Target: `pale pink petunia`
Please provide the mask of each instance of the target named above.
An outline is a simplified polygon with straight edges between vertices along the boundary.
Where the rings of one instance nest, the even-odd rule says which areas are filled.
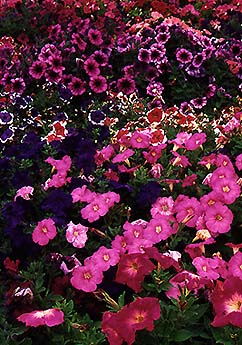
[[[22,314],[16,319],[26,324],[26,326],[38,327],[39,326],[45,325],[49,327],[51,327],[62,324],[64,321],[64,314],[61,310],[56,308],[51,308],[53,309],[42,310],[38,310],[27,313]]]
[[[158,198],[153,205],[152,203],[151,213],[152,217],[155,217],[157,215],[163,215],[167,216],[172,215],[173,211],[174,201],[172,197],[171,196],[169,197],[158,197]]]
[[[84,226],[81,224],[75,224],[72,222],[70,222],[67,226],[66,234],[66,238],[69,243],[72,243],[73,246],[77,248],[82,248],[84,247],[88,237],[87,238],[87,234],[88,228]]]
[[[38,223],[34,230],[32,234],[32,238],[35,243],[37,243],[42,246],[47,245],[49,241],[55,237],[57,233],[56,227],[54,221],[50,218],[46,219],[45,219],[39,222]]]
[[[17,190],[16,194],[14,198],[14,201],[16,201],[17,197],[21,197],[26,200],[30,200],[30,195],[33,195],[34,188],[30,186],[25,186]]]

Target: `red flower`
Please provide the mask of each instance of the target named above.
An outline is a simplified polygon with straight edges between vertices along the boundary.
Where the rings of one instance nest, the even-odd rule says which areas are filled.
[[[101,326],[102,330],[106,335],[109,341],[110,345],[121,345],[125,341],[128,345],[132,345],[135,340],[135,334],[137,330],[141,330],[146,328],[148,331],[152,331],[154,328],[154,320],[158,320],[160,316],[160,307],[158,299],[149,297],[143,298],[138,297],[135,301],[125,306],[117,313],[106,312],[103,314],[103,318]]]
[[[116,281],[120,283],[126,284],[130,287],[136,292],[140,292],[142,288],[141,285],[144,279],[145,275],[148,275],[155,267],[153,263],[149,260],[147,256],[143,254],[136,253],[134,254],[126,254],[122,255],[120,261],[118,265],[118,270],[116,276]]]

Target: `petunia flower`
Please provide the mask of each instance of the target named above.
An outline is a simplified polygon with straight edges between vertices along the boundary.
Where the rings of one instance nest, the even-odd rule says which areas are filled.
[[[236,277],[230,277],[223,282],[218,280],[217,280],[215,289],[213,291],[211,297],[211,302],[212,302],[215,314],[215,317],[211,325],[215,327],[223,327],[230,324],[238,327],[242,328],[242,280]]]
[[[34,230],[32,234],[32,238],[35,243],[37,243],[42,246],[47,245],[49,242],[51,240],[56,236],[57,232],[55,225],[55,222],[50,218],[46,219],[44,219],[38,223]]]
[[[51,327],[62,324],[64,321],[64,314],[61,310],[56,308],[51,308],[53,309],[42,310],[38,310],[27,313],[22,314],[16,319],[26,324],[26,326],[38,327],[39,326],[45,325],[49,327]]]
[[[16,194],[14,198],[14,201],[16,201],[17,197],[21,197],[26,200],[30,200],[30,195],[33,195],[34,188],[30,186],[25,186],[17,190]]]
[[[237,277],[241,279],[242,281],[242,252],[238,251],[232,256],[228,263],[228,269],[230,273],[233,277]]]
[[[218,203],[213,206],[206,209],[205,214],[205,219],[206,225],[209,231],[216,234],[219,233],[227,233],[230,229],[231,224],[233,220],[233,214],[230,209],[226,206],[219,203]]]
[[[126,284],[130,287],[136,292],[140,292],[142,289],[141,285],[143,281],[145,276],[149,274],[156,267],[148,258],[145,254],[136,253],[134,254],[125,254],[121,256],[118,266],[118,269],[116,275],[116,282],[123,283],[121,284]]]
[[[77,248],[82,248],[84,247],[87,240],[87,234],[88,228],[84,226],[81,224],[75,224],[72,222],[70,222],[67,226],[66,234],[66,238],[69,243],[72,243],[73,246]]]
[[[73,271],[72,274],[71,283],[73,287],[79,290],[81,290],[85,292],[92,292],[96,290],[97,288],[97,284],[101,283],[103,279],[103,273],[100,269],[100,268],[95,266],[90,263],[89,265],[88,263],[83,266],[76,267]]]

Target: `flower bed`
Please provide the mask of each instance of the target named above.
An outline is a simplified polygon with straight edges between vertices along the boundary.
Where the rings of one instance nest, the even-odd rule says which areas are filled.
[[[241,5],[237,2],[212,1],[208,2],[184,1],[25,1],[2,1],[0,8],[0,54],[1,70],[0,96],[1,236],[1,293],[2,297],[0,339],[2,344],[112,344],[230,344],[241,344],[242,338],[241,177],[242,162],[241,145],[241,33],[240,29]]]

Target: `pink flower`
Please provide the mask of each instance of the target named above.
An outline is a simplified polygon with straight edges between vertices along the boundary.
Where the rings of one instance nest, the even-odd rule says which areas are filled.
[[[177,197],[177,199],[175,203],[174,210],[176,213],[177,211],[176,217],[179,223],[180,222],[186,224],[186,226],[191,227],[195,227],[199,216],[201,216],[202,212],[201,206],[199,201],[195,198],[194,197],[190,198],[186,196],[184,196],[184,197],[180,202]]]
[[[113,241],[112,242],[112,247],[113,249],[117,249],[119,251],[120,255],[124,254],[126,251],[127,246],[127,242],[125,238],[123,237],[125,236],[116,235]]]
[[[72,273],[71,283],[74,288],[87,292],[92,292],[96,290],[97,286],[97,284],[101,283],[103,279],[103,274],[99,267],[97,267],[91,264],[86,264],[86,265],[75,268]]]
[[[65,155],[62,159],[58,160],[53,159],[52,157],[49,157],[44,161],[50,164],[55,169],[60,173],[65,174],[70,170],[72,162],[70,157],[67,155]]]
[[[107,192],[103,194],[101,194],[103,198],[104,198],[106,203],[109,208],[114,206],[115,203],[119,203],[120,199],[120,195],[114,192],[110,192],[112,191],[108,192]]]
[[[218,261],[213,258],[207,258],[203,256],[201,256],[193,259],[192,264],[195,266],[200,277],[202,277],[214,280],[218,279],[220,276],[220,274],[218,272]]]
[[[241,154],[237,156],[236,159],[235,164],[239,171],[240,170],[242,169],[242,154]]]
[[[14,198],[14,200],[15,202],[18,196],[19,198],[19,196],[26,200],[30,200],[30,195],[33,195],[34,188],[30,186],[25,186],[17,190],[16,194]]]
[[[233,179],[227,178],[223,178],[221,179],[217,179],[216,183],[213,184],[213,190],[218,194],[220,199],[222,199],[223,202],[227,204],[232,204],[240,195],[240,191],[241,193],[240,187]]]
[[[60,309],[54,308],[53,309],[41,310],[31,311],[33,312],[21,314],[17,319],[17,320],[22,322],[26,324],[26,326],[38,327],[39,326],[45,325],[49,327],[51,327],[62,324],[64,321],[64,314]]]
[[[171,160],[171,164],[174,166],[186,167],[191,166],[191,164],[186,156],[182,155],[181,155],[178,153],[174,151],[171,151],[171,153],[176,157]]]
[[[197,293],[199,289],[205,288],[205,284],[209,284],[211,282],[209,279],[201,277],[188,271],[184,270],[184,271],[180,272],[170,279],[169,283],[172,285],[166,293],[167,298],[173,298],[178,299],[181,293],[180,289],[184,290],[187,289],[190,291],[194,291],[194,293]]]
[[[79,96],[86,92],[85,83],[85,82],[79,78],[73,76],[71,82],[68,83],[68,87],[71,91],[74,96]]]
[[[74,203],[79,201],[84,202],[88,202],[88,203],[92,202],[97,195],[95,192],[91,192],[87,187],[88,186],[84,185],[80,188],[80,187],[74,189],[71,193],[72,198],[73,202]]]
[[[215,317],[211,325],[215,327],[223,327],[229,324],[242,328],[242,280],[234,277],[230,277],[223,282],[218,280],[217,280],[215,289],[212,294],[211,299],[215,313]]]
[[[120,254],[119,256],[119,251],[116,249],[109,249],[103,246],[102,246],[89,258],[88,258],[87,262],[91,262],[91,264],[95,266],[101,270],[102,271],[106,271],[111,267],[109,266],[114,266],[119,262]]]
[[[195,150],[205,142],[206,142],[206,134],[204,133],[195,133],[189,138],[185,144],[185,148],[188,150]]]
[[[152,206],[151,210],[151,214],[153,218],[158,215],[163,215],[167,216],[172,215],[173,211],[174,201],[172,197],[171,196],[169,197],[158,197],[158,198]]]
[[[102,36],[100,31],[95,29],[89,29],[88,33],[88,37],[91,43],[97,46],[101,45],[103,42]]]
[[[69,243],[72,243],[73,246],[77,248],[82,248],[84,247],[87,240],[87,234],[88,228],[84,226],[81,224],[77,224],[77,225],[72,222],[71,222],[67,225],[68,227],[66,231],[66,238]]]
[[[131,149],[127,149],[121,153],[117,154],[112,160],[113,163],[123,162],[124,161],[130,157],[134,154],[134,151]]]
[[[242,281],[242,252],[238,251],[237,253],[232,256],[228,263],[228,269],[230,273],[232,276],[240,278]]]
[[[220,205],[216,204],[216,205],[205,210],[205,220],[208,230],[215,234],[218,233],[226,233],[230,230],[230,226],[233,220],[233,214],[229,208],[227,206],[219,204]]]
[[[174,217],[170,216],[166,216],[160,215],[159,214],[153,219],[151,219],[147,226],[146,230],[144,233],[144,238],[149,240],[153,242],[153,244],[158,243],[162,240],[166,240],[171,235],[176,233],[178,229],[178,225]],[[170,224],[173,223],[173,225]]]
[[[105,199],[102,195],[98,195],[92,202],[81,210],[81,214],[83,218],[83,219],[87,219],[89,222],[93,222],[97,220],[102,216],[103,216],[108,213],[109,207]]]
[[[166,144],[161,144],[159,145],[150,147],[150,148],[149,152],[144,151],[142,152],[144,157],[150,164],[154,164],[160,158],[162,154],[162,150],[166,147]]]
[[[39,222],[38,223],[34,230],[32,234],[32,238],[35,243],[37,243],[42,246],[47,245],[50,240],[54,238],[57,234],[57,232],[54,221],[50,218],[46,219],[45,219]]]
[[[131,137],[130,142],[130,143],[133,148],[145,148],[149,147],[150,143],[150,136],[140,131],[136,131],[136,133],[135,131]]]
[[[185,188],[183,187],[191,186],[195,184],[195,180],[197,179],[197,175],[196,174],[192,174],[190,175],[185,177],[182,183],[182,187]]]
[[[94,58],[88,58],[84,63],[84,69],[88,75],[92,77],[95,76],[99,75],[100,73],[99,65],[98,64]]]

